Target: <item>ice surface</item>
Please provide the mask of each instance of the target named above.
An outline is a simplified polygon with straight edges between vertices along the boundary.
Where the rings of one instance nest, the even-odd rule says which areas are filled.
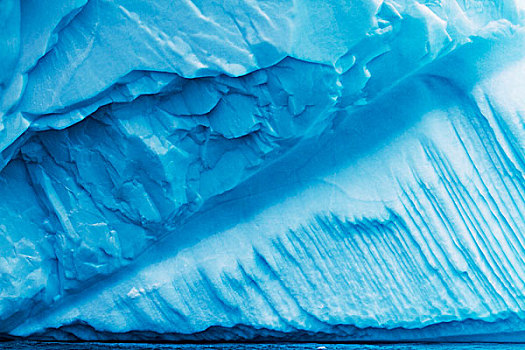
[[[76,339],[177,339],[181,336],[244,339],[290,335],[357,340],[451,339],[458,336],[489,340],[522,339],[525,331],[525,120],[525,37],[523,3],[511,1],[391,1],[167,1],[29,1],[0,0],[0,335]]]

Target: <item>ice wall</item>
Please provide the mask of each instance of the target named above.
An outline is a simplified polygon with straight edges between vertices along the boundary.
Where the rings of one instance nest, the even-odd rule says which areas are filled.
[[[313,340],[324,334],[346,340],[448,339],[455,336],[517,340],[525,329],[525,217],[525,119],[525,35],[521,2],[508,1],[193,1],[0,1],[0,335],[100,339],[203,337],[251,339],[260,336],[309,335]]]

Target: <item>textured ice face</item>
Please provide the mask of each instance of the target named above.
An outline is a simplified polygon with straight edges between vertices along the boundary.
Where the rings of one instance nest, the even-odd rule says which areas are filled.
[[[0,334],[115,338],[116,334],[193,333],[212,327],[246,326],[280,332],[334,333],[345,339],[405,339],[525,330],[521,320],[525,307],[525,181],[524,177],[525,43],[521,2],[505,1],[201,1],[2,1],[0,10]],[[257,334],[237,329],[244,338]]]

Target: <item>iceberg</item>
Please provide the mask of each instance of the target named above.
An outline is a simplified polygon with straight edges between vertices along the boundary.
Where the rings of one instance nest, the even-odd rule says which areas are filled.
[[[134,0],[21,1],[1,0],[0,15],[0,338],[59,340],[229,341],[234,340],[391,341],[430,340],[455,341],[525,341],[525,2],[518,0],[479,1],[475,0],[333,0],[148,1]]]

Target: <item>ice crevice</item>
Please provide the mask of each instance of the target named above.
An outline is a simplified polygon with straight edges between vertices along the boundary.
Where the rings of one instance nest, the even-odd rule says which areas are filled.
[[[7,2],[23,21],[5,24],[20,43],[1,53],[12,76],[0,75],[0,143],[2,147],[0,185],[0,336],[72,340],[235,340],[268,339],[413,340],[437,339],[514,340],[524,337],[525,231],[524,127],[525,35],[520,7],[514,2],[398,1],[373,2],[249,1],[216,3],[89,0],[50,5],[45,11],[37,2]],[[40,10],[49,15],[31,21],[26,18]]]

